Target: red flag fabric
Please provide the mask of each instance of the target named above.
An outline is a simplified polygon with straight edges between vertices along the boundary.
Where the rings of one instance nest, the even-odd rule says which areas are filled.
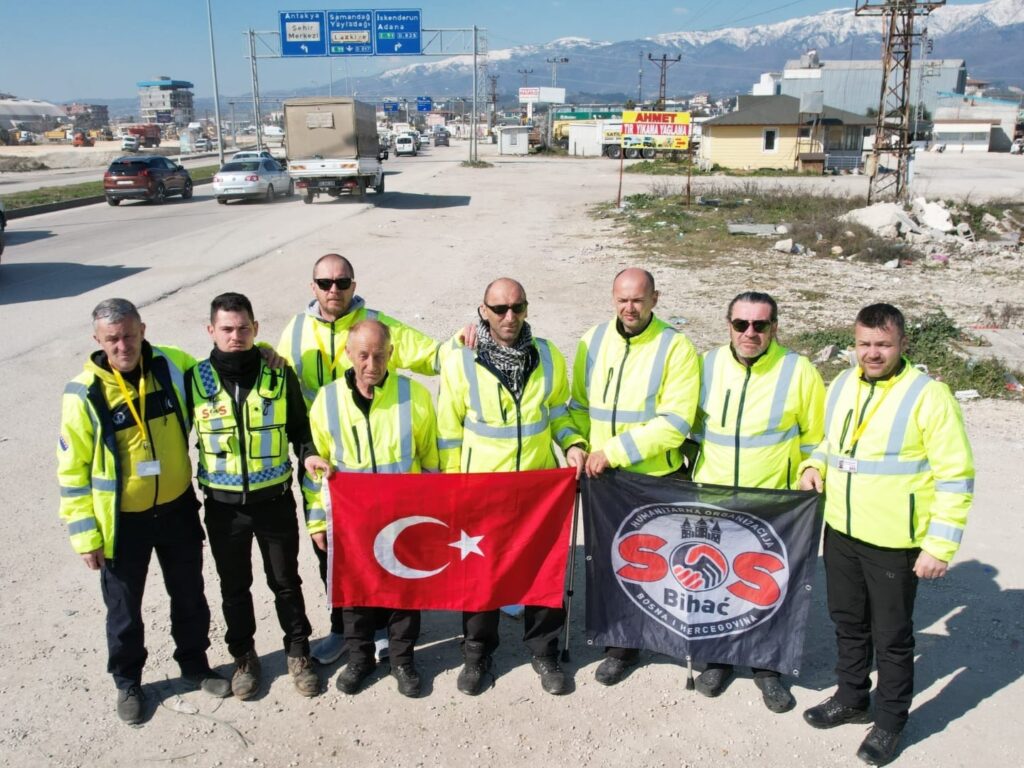
[[[575,493],[575,470],[566,468],[520,472],[464,474],[387,474],[335,473],[329,480],[329,581],[332,606],[369,606],[391,608],[480,611],[515,604],[561,607],[569,536]]]

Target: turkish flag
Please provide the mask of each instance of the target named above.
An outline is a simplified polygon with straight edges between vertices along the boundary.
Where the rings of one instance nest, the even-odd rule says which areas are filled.
[[[569,536],[576,484],[574,469],[568,468],[519,472],[464,474],[399,474],[334,473],[329,480],[329,589],[333,606],[480,611],[515,604],[561,607]]]

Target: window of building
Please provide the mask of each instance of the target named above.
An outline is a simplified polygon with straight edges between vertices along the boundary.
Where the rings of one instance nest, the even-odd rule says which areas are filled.
[[[811,135],[811,130],[810,126],[799,126],[799,138],[804,139],[809,139]]]
[[[763,135],[762,152],[776,152],[778,148],[778,128],[765,128],[763,131]]]

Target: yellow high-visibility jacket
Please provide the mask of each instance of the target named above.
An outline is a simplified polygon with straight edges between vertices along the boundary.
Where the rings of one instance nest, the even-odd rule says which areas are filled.
[[[310,427],[317,454],[326,459],[339,472],[385,473],[390,474],[438,471],[436,417],[430,394],[424,386],[392,371],[374,392],[367,417],[355,402],[349,376],[320,388],[310,413]],[[320,483],[306,474],[302,484],[306,510],[308,533],[313,534],[326,530],[326,506]]]
[[[350,329],[363,319],[376,319],[388,326],[394,347],[390,368],[408,370],[425,375],[435,375],[440,371],[441,357],[458,344],[454,339],[443,344],[387,315],[366,307],[363,298],[355,296],[347,313],[333,322],[321,319],[317,302],[312,300],[305,312],[294,316],[285,327],[276,350],[294,369],[300,382],[307,408],[311,406],[319,388],[340,378],[351,365],[345,353],[345,347]]]
[[[833,529],[873,545],[901,549],[920,548],[942,561],[950,561],[959,547],[973,495],[974,481],[973,458],[959,407],[946,385],[920,372],[904,358],[902,371],[887,380],[870,383],[863,380],[860,367],[846,370],[827,389],[825,438],[799,470],[814,466],[826,480],[825,522]],[[861,424],[865,425],[858,441],[853,440]]]
[[[57,453],[61,516],[66,522],[73,549],[80,554],[103,548],[104,558],[113,559],[119,515],[143,511],[178,498],[191,488],[192,471],[187,442],[190,426],[184,395],[184,373],[195,364],[194,358],[174,347],[157,347],[143,341],[142,362],[146,385],[145,422],[148,440],[143,438],[112,373],[90,359],[81,373],[65,386]],[[140,461],[160,461],[160,475],[139,476],[134,471]],[[124,382],[140,415],[138,391],[130,382]]]
[[[615,320],[590,328],[578,344],[574,362],[570,413],[579,433],[588,439],[592,451],[603,450],[612,467],[658,476],[677,471],[682,465],[681,447],[694,421],[699,393],[699,359],[691,341],[654,315],[647,328],[635,337],[627,338],[618,332]]]
[[[737,360],[730,345],[711,350],[703,356],[700,400],[693,437],[701,446],[693,474],[693,481],[752,488],[789,489],[797,487],[799,465],[823,439],[825,388],[820,375],[808,359],[772,341],[765,353],[749,367]]]
[[[192,373],[192,414],[199,440],[199,466],[197,478],[200,485],[210,488],[241,493],[246,493],[290,482],[292,466],[289,458],[287,434],[287,383],[284,369],[274,369],[261,362],[258,378],[240,408],[241,419],[236,418],[233,398],[224,388],[214,367],[208,359],[198,363]]]
[[[442,365],[438,410],[438,431],[441,466],[443,472],[493,472],[547,469],[559,466],[553,447],[555,441],[564,450],[574,445],[585,446],[585,441],[574,428],[566,406],[569,392],[564,357],[549,341],[534,337],[535,363],[518,401],[489,367],[477,359],[473,350],[463,348],[460,353],[449,355]]]

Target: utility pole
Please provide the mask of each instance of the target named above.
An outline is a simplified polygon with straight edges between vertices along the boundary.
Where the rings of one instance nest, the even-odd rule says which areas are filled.
[[[905,0],[858,0],[855,12],[857,16],[879,16],[882,20],[882,80],[873,151],[869,163],[869,177],[868,202],[888,197],[904,203],[909,197],[909,187],[911,154],[910,137],[910,86],[912,53],[915,42],[914,23],[915,16],[926,16],[932,11],[945,5],[945,0],[933,1]],[[882,173],[883,166],[890,172]]]
[[[517,69],[517,73],[523,75],[523,87],[528,87],[528,76],[533,73],[534,69]]]
[[[569,58],[565,57],[555,57],[546,59],[546,62],[552,64],[551,87],[554,88],[557,84],[557,68],[559,64],[565,64],[569,62]]]
[[[638,85],[637,108],[639,109],[643,102],[643,66],[644,56],[643,51],[639,51]]]
[[[499,75],[492,74],[488,76],[490,88],[490,102],[491,106],[490,113],[496,120],[497,88],[497,83]],[[491,121],[489,118],[488,122],[488,126],[490,129]]]
[[[657,102],[655,106],[655,111],[663,111],[665,107],[665,103],[667,76],[667,70],[673,64],[681,61],[681,55],[677,55],[675,58],[671,59],[664,53],[660,59],[655,59],[649,52],[648,60],[658,65],[660,69],[659,94]]]
[[[254,122],[256,130],[257,152],[263,149],[261,118],[260,109],[259,83],[256,50],[256,33],[251,27],[248,31],[252,84],[252,97],[254,117]]]

